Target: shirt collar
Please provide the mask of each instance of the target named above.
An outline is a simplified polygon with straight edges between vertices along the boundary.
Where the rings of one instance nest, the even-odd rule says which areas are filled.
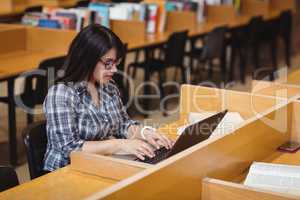
[[[78,94],[80,95],[86,92],[87,92],[87,84],[89,84],[85,81],[80,81],[82,82],[78,82],[74,84],[74,88],[77,93]],[[114,81],[110,81],[110,82],[104,85],[100,86],[98,86],[98,91],[101,93],[103,91],[110,95],[114,95],[114,93],[111,87],[112,87],[113,84],[114,86]]]

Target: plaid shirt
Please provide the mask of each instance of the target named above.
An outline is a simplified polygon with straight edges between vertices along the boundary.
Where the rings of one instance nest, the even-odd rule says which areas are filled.
[[[47,137],[48,139],[47,148],[44,160],[44,170],[51,171],[64,166],[68,164],[70,160],[69,157],[71,151],[77,150],[81,150],[82,146],[85,141],[91,141],[104,140],[111,136],[119,138],[127,138],[127,130],[130,125],[138,123],[130,119],[122,103],[118,89],[114,84],[110,83],[103,87],[99,87],[98,90],[100,98],[100,106],[96,107],[93,103],[90,95],[84,82],[81,82],[72,86],[68,86],[64,84],[58,84],[53,86],[49,89],[48,94],[44,102],[44,111],[47,121]]]

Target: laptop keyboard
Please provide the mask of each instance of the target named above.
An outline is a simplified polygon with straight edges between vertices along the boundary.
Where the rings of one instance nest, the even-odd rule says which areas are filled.
[[[164,147],[163,147],[159,149],[154,151],[155,156],[153,158],[145,156],[145,159],[144,160],[138,159],[136,160],[138,161],[151,164],[155,164],[165,159],[168,155],[168,154],[171,150],[172,149],[167,149]]]

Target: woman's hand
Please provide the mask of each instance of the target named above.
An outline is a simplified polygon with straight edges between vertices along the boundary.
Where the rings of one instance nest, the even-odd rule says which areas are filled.
[[[174,142],[164,135],[163,135],[159,133],[156,130],[146,129],[144,131],[144,140],[148,142],[150,144],[154,146],[158,149],[162,147],[164,147],[168,149],[172,148]]]
[[[142,160],[146,159],[145,158],[145,156],[147,156],[151,158],[155,156],[153,148],[146,142],[142,140],[138,139],[124,139],[126,140],[121,140],[121,151],[126,153],[135,155],[137,157]]]

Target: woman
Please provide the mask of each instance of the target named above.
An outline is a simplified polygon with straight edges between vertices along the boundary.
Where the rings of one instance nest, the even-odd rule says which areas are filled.
[[[44,103],[44,110],[47,121],[47,132],[48,142],[44,162],[44,170],[51,171],[69,164],[69,158],[71,151],[80,150],[86,152],[107,155],[122,153],[133,154],[140,159],[145,159],[145,156],[154,157],[154,148],[159,148],[163,146],[170,149],[173,143],[166,137],[161,135],[151,128],[141,126],[136,122],[130,119],[126,112],[119,95],[119,91],[113,83],[112,78],[117,69],[116,67],[124,55],[124,47],[121,41],[113,32],[106,28],[99,25],[90,25],[81,31],[75,38],[70,47],[64,66],[64,73],[57,84],[50,88]]]

